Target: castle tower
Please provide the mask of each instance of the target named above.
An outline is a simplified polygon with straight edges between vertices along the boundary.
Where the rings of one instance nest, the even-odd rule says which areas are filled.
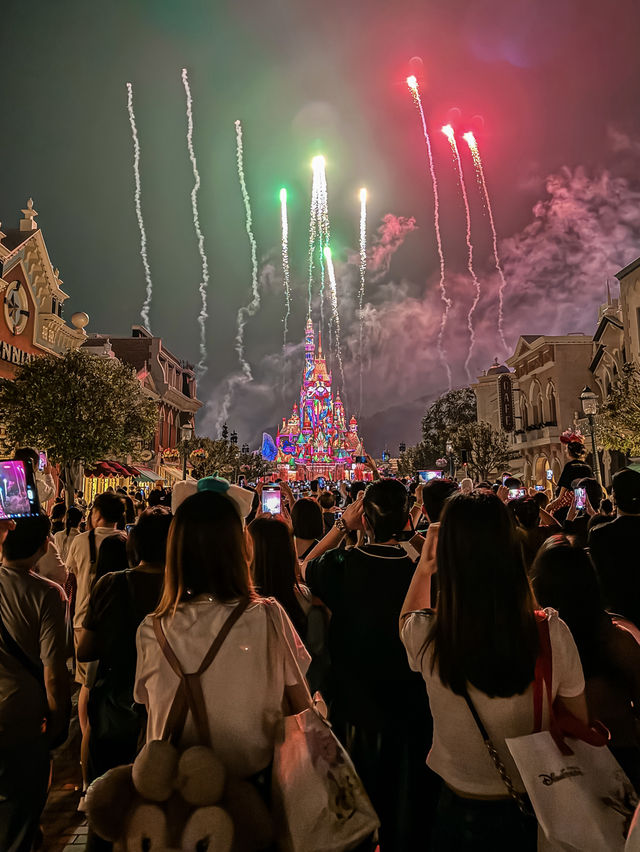
[[[308,318],[305,333],[305,377],[308,377],[309,373],[313,369],[315,357],[315,340],[314,329],[311,317]]]

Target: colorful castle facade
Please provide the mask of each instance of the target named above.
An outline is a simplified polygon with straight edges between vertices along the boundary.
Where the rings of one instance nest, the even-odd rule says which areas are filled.
[[[284,418],[276,436],[278,453],[276,461],[283,479],[311,479],[323,476],[334,481],[363,477],[362,465],[355,465],[355,457],[364,454],[355,415],[347,422],[344,406],[338,392],[334,400],[331,371],[327,369],[320,335],[317,353],[313,323],[309,317],[305,334],[305,363],[299,403],[294,404],[291,416],[288,421]]]

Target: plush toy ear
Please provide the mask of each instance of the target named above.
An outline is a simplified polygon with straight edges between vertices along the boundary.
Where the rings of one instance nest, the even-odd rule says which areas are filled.
[[[156,802],[166,801],[172,793],[176,777],[178,762],[178,753],[174,746],[165,741],[156,740],[146,744],[139,753],[133,765],[132,778],[136,789],[143,798]]]
[[[127,826],[124,847],[127,852],[165,852],[169,845],[169,839],[165,814],[159,805],[141,804],[134,809]]]
[[[199,852],[204,849],[213,850],[217,852],[231,852],[234,831],[232,820],[222,808],[213,806],[197,809],[190,817],[182,833],[182,852]]]
[[[123,836],[128,815],[136,798],[135,791],[132,780],[132,769],[131,765],[117,767],[110,770],[91,784],[86,793],[86,801],[87,817],[90,827],[98,836],[107,841],[114,842]]]
[[[194,746],[184,751],[179,760],[177,774],[176,788],[184,800],[192,805],[200,807],[214,805],[220,800],[224,788],[226,772],[223,764],[210,748],[202,746]]]

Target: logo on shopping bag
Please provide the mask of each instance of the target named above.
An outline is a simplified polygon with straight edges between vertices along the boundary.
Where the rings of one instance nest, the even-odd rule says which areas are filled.
[[[550,786],[557,782],[570,777],[583,776],[584,774],[580,767],[576,766],[570,766],[563,769],[559,772],[552,772],[548,774],[541,774],[538,776],[542,781],[543,785]]]

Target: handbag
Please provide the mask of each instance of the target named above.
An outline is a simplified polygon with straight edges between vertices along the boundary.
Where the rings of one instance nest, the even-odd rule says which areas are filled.
[[[589,726],[567,713],[559,713],[552,703],[552,662],[548,623],[546,619],[538,622],[541,641],[540,665],[541,677],[537,677],[534,690],[536,733],[506,740],[547,841],[547,848],[580,852],[622,852],[637,799],[633,786],[605,744],[608,732],[599,723]],[[542,696],[544,690],[548,700],[550,712],[550,731],[540,731]]]
[[[318,692],[313,699],[292,649],[283,634],[282,616],[274,601],[269,601],[267,608],[270,665],[282,665],[282,653],[297,677],[297,687],[285,689],[292,713],[283,716],[280,736],[275,743],[272,779],[272,803],[279,849],[283,852],[342,852],[353,849],[376,831],[380,823],[348,754],[335,735],[321,710],[323,702]]]

